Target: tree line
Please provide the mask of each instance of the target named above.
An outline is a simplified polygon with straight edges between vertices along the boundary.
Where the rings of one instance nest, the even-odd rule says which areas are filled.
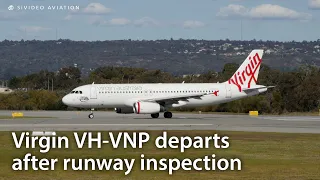
[[[66,110],[67,106],[63,105],[61,101],[62,97],[76,87],[85,84],[100,83],[180,83],[183,81],[186,83],[206,83],[223,82],[229,79],[238,68],[239,64],[227,63],[220,72],[210,71],[206,73],[198,75],[191,75],[183,77],[174,75],[160,70],[149,70],[141,68],[123,67],[100,67],[91,72],[88,77],[82,77],[79,69],[74,67],[62,68],[57,72],[50,72],[45,70],[25,76],[11,78],[8,86],[16,91],[8,95],[4,94],[0,94],[0,109],[15,110]],[[265,113],[280,114],[290,112],[307,112],[318,111],[320,100],[320,69],[315,66],[302,66],[296,71],[288,72],[284,72],[262,65],[260,71],[257,84],[277,86],[269,90],[265,93],[255,96],[218,105],[195,108],[183,108],[177,109],[182,111],[225,112],[246,113],[251,110],[257,110],[261,113]]]
[[[36,73],[43,69],[47,69],[50,71],[57,71],[62,67],[75,66],[79,67],[83,75],[87,76],[93,69],[103,66],[116,66],[137,67],[149,69],[159,69],[176,75],[180,75],[194,73],[205,73],[210,70],[220,71],[223,67],[225,63],[237,63],[242,62],[253,49],[264,49],[265,53],[263,58],[263,62],[273,68],[289,71],[294,70],[301,65],[306,64],[314,64],[320,66],[320,62],[318,57],[320,53],[320,40],[296,42],[263,41],[252,40],[248,41],[222,40],[173,39],[167,40],[121,40],[99,41],[74,41],[66,39],[44,41],[34,40],[9,41],[9,40],[0,41],[0,62],[3,68],[0,69],[0,80],[7,80],[15,76],[24,76],[31,73]]]

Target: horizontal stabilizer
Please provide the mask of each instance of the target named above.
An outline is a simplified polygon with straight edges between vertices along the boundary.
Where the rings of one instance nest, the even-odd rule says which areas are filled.
[[[276,86],[256,86],[258,87],[247,88],[243,88],[243,91],[248,93],[249,92],[256,90],[263,89],[273,88]]]

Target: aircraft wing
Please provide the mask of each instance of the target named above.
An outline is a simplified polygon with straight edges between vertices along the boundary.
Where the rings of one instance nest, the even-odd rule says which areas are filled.
[[[142,101],[149,102],[156,102],[161,104],[165,103],[163,104],[173,104],[178,102],[179,101],[186,101],[191,98],[200,99],[201,99],[201,97],[205,95],[209,95],[211,93],[200,93],[198,94],[183,95],[177,96],[160,97],[158,98],[143,99],[140,101],[144,102]]]

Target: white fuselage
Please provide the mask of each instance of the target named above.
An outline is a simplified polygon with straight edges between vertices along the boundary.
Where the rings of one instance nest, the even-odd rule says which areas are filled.
[[[168,83],[158,84],[92,84],[81,86],[76,88],[71,92],[79,92],[77,93],[70,93],[63,98],[63,102],[69,106],[84,108],[107,108],[128,107],[132,107],[135,102],[146,99],[174,97],[181,96],[186,96],[204,93],[207,94],[197,98],[188,98],[185,100],[176,102],[172,104],[164,105],[166,107],[191,107],[211,105],[223,103],[246,97],[258,94],[267,90],[265,89],[261,89],[250,92],[251,93],[239,92],[238,87],[232,84],[224,83]]]

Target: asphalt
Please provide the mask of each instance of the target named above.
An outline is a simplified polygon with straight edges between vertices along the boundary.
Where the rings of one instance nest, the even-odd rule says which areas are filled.
[[[38,118],[28,118],[16,119],[12,118],[4,119],[0,119],[0,131],[66,131],[113,130],[217,130],[240,131],[269,132],[307,133],[320,133],[320,116],[268,116],[230,115],[208,114],[196,114],[174,113],[172,119],[164,119],[162,113],[158,119],[153,119],[148,115],[126,114],[118,114],[114,112],[94,112],[94,119],[89,119],[88,117],[89,111],[18,111],[24,113],[24,116],[30,116]],[[12,111],[0,111],[0,116],[11,116]]]

